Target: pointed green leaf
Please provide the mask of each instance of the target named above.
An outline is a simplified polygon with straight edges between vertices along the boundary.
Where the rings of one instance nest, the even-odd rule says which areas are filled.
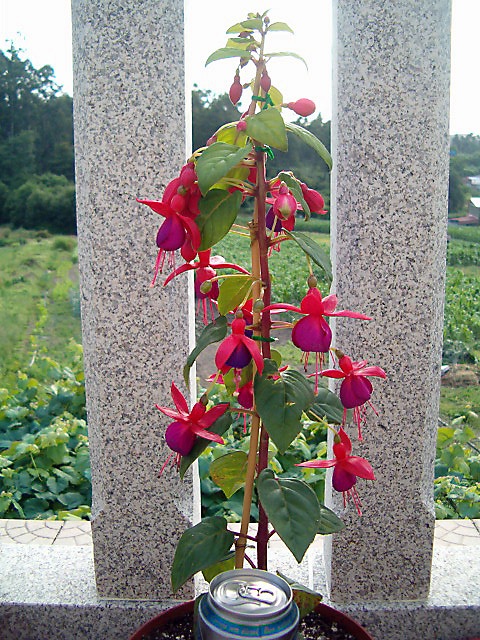
[[[233,25],[226,31],[227,34],[234,33],[240,33],[244,31],[251,31],[251,29],[248,29],[243,26],[242,23],[237,23]]]
[[[217,50],[210,55],[206,61],[205,66],[207,66],[212,62],[219,60],[224,59],[235,57],[244,58],[251,58],[251,53],[240,48],[236,49],[228,47],[224,47]]]
[[[306,411],[308,417],[313,420],[325,419],[328,423],[341,424],[343,419],[343,406],[338,396],[327,388],[320,386],[314,402]]]
[[[263,21],[259,18],[250,18],[240,23],[244,31],[245,30],[261,30],[263,27]]]
[[[223,560],[235,540],[233,534],[227,531],[227,522],[223,517],[213,516],[204,519],[198,524],[184,532],[178,543],[173,562],[171,574],[172,587],[175,592],[189,579],[196,573],[213,565]]]
[[[220,487],[228,499],[238,490],[244,486],[246,474],[248,457],[246,453],[242,451],[233,451],[217,458],[211,463],[210,470],[210,476],[216,485]]]
[[[295,198],[302,206],[305,215],[305,219],[308,220],[310,217],[310,210],[303,196],[303,193],[300,185],[300,181],[294,176],[292,172],[283,172],[283,171],[278,174],[279,179],[283,181],[287,186],[292,193]]]
[[[198,178],[198,184],[201,191],[204,195],[233,168],[250,153],[252,146],[249,144],[244,147],[239,147],[235,145],[222,142],[215,142],[204,150],[201,155],[196,164],[196,170]]]
[[[285,122],[277,109],[273,108],[269,108],[261,111],[255,115],[246,118],[247,126],[246,132],[252,139],[261,143],[284,151],[288,151],[288,141],[286,133]]]
[[[223,340],[227,334],[227,320],[223,315],[211,323],[204,327],[195,347],[188,356],[183,372],[184,379],[187,386],[189,385],[189,378],[190,370],[199,354],[209,345]]]
[[[219,288],[218,305],[218,310],[221,315],[225,315],[237,307],[247,296],[255,280],[254,276],[244,275],[233,275],[224,279]]]
[[[211,446],[211,441],[204,438],[197,438],[193,448],[187,456],[182,456],[179,471],[181,480],[188,469],[198,458],[208,446]],[[212,426],[207,430],[218,435],[222,436],[229,428],[231,426],[232,418],[231,414],[227,412],[214,422]]]
[[[283,104],[284,101],[282,93],[275,87],[271,86],[268,93],[269,93],[270,98],[275,106],[279,106],[279,105]]]
[[[275,57],[292,57],[299,60],[304,63],[305,66],[308,70],[308,66],[304,58],[297,54],[293,52],[277,52],[273,53],[265,53],[264,56],[267,59]]]
[[[319,503],[320,514],[320,518],[317,531],[318,534],[326,535],[336,533],[343,529],[345,525],[341,519],[331,510],[325,506]]]
[[[272,469],[264,469],[257,478],[256,485],[259,499],[270,521],[276,532],[293,554],[297,562],[301,562],[302,558],[317,534],[320,515],[318,499],[314,491],[304,482],[298,479],[292,479],[276,478]]]
[[[232,39],[228,39],[225,47],[240,50],[246,51],[247,47],[249,47],[253,42],[248,38],[234,38]]]
[[[256,407],[264,425],[272,440],[282,454],[302,429],[302,413],[313,403],[314,397],[312,386],[302,374],[295,370],[287,370],[279,375],[277,366],[273,360],[266,360],[267,365],[262,376],[256,375],[254,382],[254,390],[256,401]],[[275,380],[267,376],[272,374],[272,369],[279,377]]]
[[[207,568],[202,571],[204,579],[208,582],[211,582],[215,576],[223,572],[235,569],[235,552],[231,551],[226,555],[225,559]]]
[[[319,266],[324,269],[327,276],[331,279],[332,277],[332,273],[330,259],[324,250],[310,236],[303,232],[294,231],[296,232],[285,231],[286,234],[295,241],[310,258]]]
[[[294,123],[288,122],[286,125],[287,130],[292,133],[301,140],[316,151],[316,152],[326,163],[330,170],[332,169],[332,159],[330,154],[323,144],[313,133]]]
[[[216,133],[216,138],[218,142],[223,142],[231,145],[235,145],[239,147],[243,147],[246,145],[248,137],[244,131],[238,131],[236,127],[237,121],[232,123],[228,123],[219,128]]]
[[[293,34],[294,32],[286,23],[282,22],[276,22],[269,24],[267,30],[270,31],[285,31],[289,32]]]
[[[232,193],[221,189],[215,189],[208,192],[206,196],[200,199],[199,204],[200,213],[195,220],[200,231],[202,240],[199,251],[204,251],[210,248],[222,239],[228,232],[235,221],[241,204],[242,196],[241,192],[237,190]]]

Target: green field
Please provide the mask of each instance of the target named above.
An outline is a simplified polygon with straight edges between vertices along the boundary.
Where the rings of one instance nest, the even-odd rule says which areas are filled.
[[[88,517],[90,490],[82,360],[78,279],[76,238],[0,227],[0,308],[2,320],[0,337],[0,517]],[[480,350],[480,233],[469,236],[462,230],[461,237],[449,240],[444,339],[444,362],[452,368],[442,381],[439,438],[437,452],[435,490],[437,517],[480,517],[480,397],[479,372]],[[274,252],[271,261],[273,298],[298,304],[305,293],[305,258],[293,243],[284,243],[280,253]],[[226,502],[222,493],[207,477],[202,479],[203,503],[213,513],[224,512],[234,519],[239,495]],[[247,264],[249,254],[249,239],[238,235],[229,235],[215,247],[214,252]],[[325,433],[317,431],[311,441],[299,442],[292,458],[279,458],[277,473],[291,471],[299,453],[310,448],[317,455],[324,446]],[[285,362],[298,363],[298,350],[289,344],[279,346]],[[314,231],[310,234],[328,252],[329,234]],[[316,273],[321,291],[329,288],[321,269]],[[323,486],[323,475],[309,479],[320,492]],[[327,226],[323,220],[313,227],[325,231]]]

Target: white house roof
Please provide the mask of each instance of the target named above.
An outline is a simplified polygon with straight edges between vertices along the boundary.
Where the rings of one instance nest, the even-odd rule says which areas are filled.
[[[475,208],[479,208],[480,210],[480,197],[472,197],[470,200],[470,201],[473,205]]]

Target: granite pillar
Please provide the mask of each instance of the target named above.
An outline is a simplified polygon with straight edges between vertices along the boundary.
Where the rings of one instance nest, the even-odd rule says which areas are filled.
[[[428,596],[434,528],[433,473],[439,398],[445,270],[449,134],[450,0],[355,0],[334,1],[334,65],[332,139],[334,163],[332,198],[332,254],[334,262],[334,287],[341,307],[366,313],[375,319],[370,322],[336,318],[334,344],[355,359],[365,359],[386,369],[388,380],[371,379],[375,389],[372,400],[380,415],[370,410],[362,444],[356,438],[356,427],[349,426],[355,453],[370,460],[376,472],[377,482],[359,481],[357,487],[363,503],[363,514],[360,518],[351,504],[345,513],[346,529],[330,540],[326,559],[332,600],[339,602],[378,600],[414,600]],[[331,498],[336,509],[343,512],[342,496],[337,494]]]
[[[82,319],[93,492],[93,534],[96,581],[99,597],[159,599],[170,594],[170,568],[177,539],[193,518],[193,493],[191,476],[182,484],[170,465],[159,479],[158,472],[169,453],[162,439],[168,419],[156,410],[154,404],[171,405],[170,386],[172,379],[181,387],[181,370],[190,347],[192,317],[188,299],[192,284],[188,278],[178,278],[167,288],[150,286],[156,254],[155,235],[162,218],[136,202],[136,197],[160,199],[165,186],[185,162],[190,122],[186,122],[183,1],[177,0],[143,0],[137,3],[118,0],[76,0],[72,4],[75,83],[74,102],[79,261],[81,279]]]

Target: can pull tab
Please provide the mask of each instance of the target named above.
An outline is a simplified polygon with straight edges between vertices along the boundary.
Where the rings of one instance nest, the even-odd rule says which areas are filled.
[[[275,603],[275,595],[273,591],[264,588],[249,584],[241,584],[238,589],[238,594],[240,598],[261,604],[266,604],[270,605]]]

